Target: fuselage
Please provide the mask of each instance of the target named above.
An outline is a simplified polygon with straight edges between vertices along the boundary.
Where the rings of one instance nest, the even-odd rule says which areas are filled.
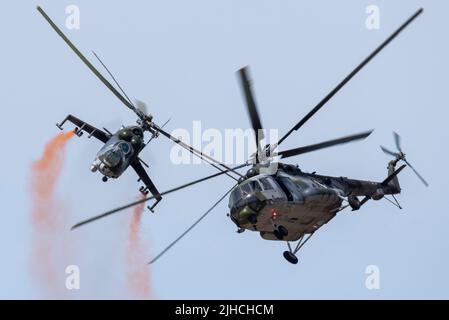
[[[288,230],[288,234],[284,240],[293,241],[298,240],[303,234],[310,234],[333,218],[341,205],[344,192],[340,189],[322,184],[305,174],[299,174],[288,173],[280,169],[274,174],[258,174],[245,180],[237,185],[231,192],[229,201],[230,215],[233,222],[240,228],[259,232],[264,239],[277,240],[273,232],[280,224]]]
[[[141,127],[137,126],[130,126],[122,128],[115,133],[110,138],[99,151],[91,167],[92,172],[98,171],[108,178],[118,178],[127,168],[130,164],[131,160],[138,156],[139,152],[145,147],[143,131]]]

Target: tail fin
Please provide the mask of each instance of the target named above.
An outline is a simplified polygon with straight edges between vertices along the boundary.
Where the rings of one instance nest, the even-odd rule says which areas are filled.
[[[396,168],[396,164],[398,163],[399,159],[395,159],[395,160],[390,161],[388,165],[388,177],[381,183],[384,185],[394,188],[397,193],[400,193],[401,189],[397,175],[407,166],[403,165],[397,169]]]

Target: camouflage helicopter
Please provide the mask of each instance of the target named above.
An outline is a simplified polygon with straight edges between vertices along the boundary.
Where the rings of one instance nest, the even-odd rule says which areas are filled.
[[[369,200],[379,200],[384,198],[401,208],[394,195],[400,193],[401,189],[397,176],[408,165],[424,184],[429,185],[407,160],[401,146],[399,134],[393,133],[398,152],[394,152],[382,147],[383,152],[395,157],[388,164],[387,176],[382,182],[360,180],[343,177],[336,177],[304,172],[298,166],[273,161],[274,156],[283,159],[366,138],[372,131],[362,133],[284,151],[276,151],[278,147],[293,131],[297,131],[318,111],[356,74],[421,13],[424,9],[420,9],[404,23],[360,64],[275,144],[260,147],[260,142],[263,137],[262,123],[256,105],[246,67],[239,70],[239,77],[249,116],[255,135],[255,140],[258,150],[246,163],[233,168],[234,171],[248,166],[252,166],[243,177],[239,178],[237,184],[225,193],[219,200],[182,234],[160,253],[149,262],[154,262],[189,232],[203,219],[224,199],[229,195],[229,217],[237,227],[238,233],[248,230],[258,232],[263,239],[287,242],[288,250],[282,254],[288,262],[294,264],[298,262],[297,253],[314,234],[319,229],[335,217],[337,213],[349,207],[354,211],[358,210]],[[120,207],[78,223],[71,228],[73,229],[128,208],[153,198],[149,197]],[[165,195],[213,178],[224,173],[220,172],[188,183],[161,193]],[[405,162],[399,168],[395,168],[400,161]],[[390,194],[395,202],[385,197]],[[295,248],[290,244],[297,241]]]
[[[76,127],[74,131],[79,138],[87,131],[89,138],[94,137],[104,143],[103,147],[98,152],[90,168],[92,172],[99,171],[103,176],[102,178],[103,182],[107,182],[109,178],[118,179],[129,166],[133,168],[139,177],[138,182],[142,181],[146,185],[139,188],[140,192],[146,196],[150,191],[156,201],[153,205],[148,207],[151,212],[162,198],[160,193],[148,175],[143,166],[150,167],[139,156],[140,152],[144,149],[149,142],[161,134],[169,139],[185,148],[195,155],[207,161],[220,170],[218,165],[228,170],[233,171],[232,169],[186,144],[163,130],[164,125],[160,126],[154,123],[152,115],[148,113],[145,103],[138,100],[133,103],[112,74],[95,52],[93,54],[111,77],[121,92],[121,93],[104,77],[55,24],[45,12],[39,5],[37,9],[39,12],[56,32],[86,65],[126,107],[133,111],[138,116],[137,125],[124,126],[113,134],[105,128],[101,130],[70,114],[60,123],[55,124],[59,129],[63,130],[63,126],[66,121],[72,122]],[[148,132],[152,135],[148,142],[144,141],[144,132]]]

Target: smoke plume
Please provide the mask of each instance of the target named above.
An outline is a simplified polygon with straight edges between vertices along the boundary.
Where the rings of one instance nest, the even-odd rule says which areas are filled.
[[[69,208],[65,206],[57,194],[57,184],[60,178],[64,163],[67,143],[74,135],[74,131],[60,133],[49,141],[45,146],[42,156],[31,165],[31,187],[32,213],[31,217],[32,229],[32,245],[31,268],[38,285],[43,292],[45,298],[82,298],[90,295],[81,290],[74,296],[75,292],[67,290],[65,283],[66,277],[65,268],[73,262],[74,254],[78,256],[76,261],[83,261],[82,257],[78,257],[79,250],[73,251],[78,241],[74,238],[69,238]],[[144,244],[140,238],[140,224],[145,205],[143,203],[133,208],[129,223],[128,238],[126,244],[126,279],[128,288],[126,296],[131,294],[130,298],[143,299],[152,298],[150,283],[150,269],[147,263],[148,253]]]
[[[150,279],[150,270],[146,260],[148,257],[148,253],[139,236],[139,229],[141,220],[145,207],[145,203],[142,203],[134,207],[130,221],[128,241],[128,271],[127,280],[129,289],[134,296],[139,299],[147,299],[151,298]]]
[[[65,226],[64,222],[66,217],[63,206],[57,200],[55,193],[57,183],[61,173],[64,162],[66,144],[73,136],[75,132],[60,133],[47,143],[41,158],[34,162],[31,169],[32,221],[33,230],[32,253],[32,270],[40,284],[44,289],[46,294],[52,297],[60,297],[66,292],[63,279],[65,266],[62,263],[68,249],[64,242],[63,230]]]

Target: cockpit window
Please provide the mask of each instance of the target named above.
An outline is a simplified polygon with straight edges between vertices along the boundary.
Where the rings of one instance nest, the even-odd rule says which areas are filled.
[[[110,167],[112,168],[118,166],[120,163],[122,159],[122,154],[120,150],[116,149],[112,149],[105,154],[104,159],[103,161]]]
[[[229,203],[231,207],[232,206],[239,200],[241,196],[241,192],[239,187],[236,187],[232,192],[230,195],[230,199]]]
[[[230,196],[229,204],[231,207],[242,198],[246,197],[247,195],[252,193],[255,192],[262,191],[262,188],[260,184],[257,180],[253,180],[251,181],[245,182],[236,187],[231,193]]]
[[[254,192],[262,191],[262,189],[258,181],[254,180],[247,183],[251,186],[251,187]]]
[[[243,195],[250,194],[252,191],[252,189],[249,183],[243,183],[245,184],[241,184],[240,187],[241,190]]]
[[[125,142],[120,142],[119,146],[122,151],[123,151],[125,155],[127,155],[131,152],[131,148],[130,144],[129,144]]]
[[[261,184],[262,183],[264,191],[265,190],[272,190],[273,188],[271,184],[268,180],[268,178],[263,178],[261,179],[260,180]]]

